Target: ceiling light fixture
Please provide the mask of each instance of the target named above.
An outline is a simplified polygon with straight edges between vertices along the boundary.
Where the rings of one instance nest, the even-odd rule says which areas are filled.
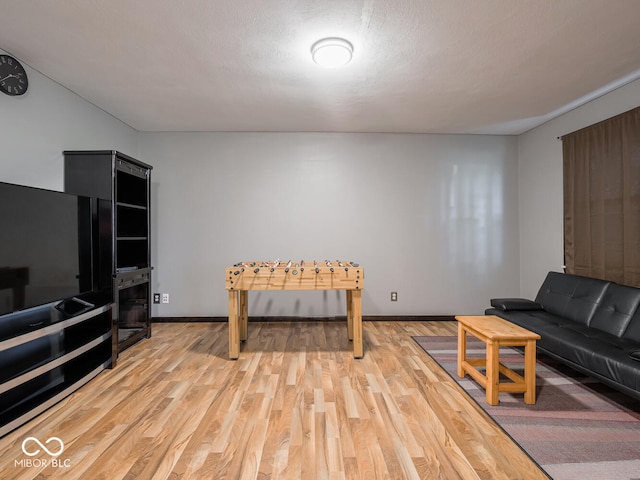
[[[332,37],[322,39],[314,43],[311,48],[311,52],[314,62],[321,66],[329,68],[333,68],[345,65],[352,59],[353,51],[353,45],[345,39]]]

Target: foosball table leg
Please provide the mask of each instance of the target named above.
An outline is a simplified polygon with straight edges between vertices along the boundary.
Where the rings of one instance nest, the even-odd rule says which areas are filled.
[[[363,341],[362,318],[362,303],[361,305],[362,294],[362,290],[352,290],[352,308],[353,350],[354,358],[363,358]]]
[[[248,290],[243,290],[239,292],[239,309],[240,307],[239,316],[239,337],[240,341],[245,342],[248,338]]]
[[[228,310],[229,316],[228,320],[229,326],[229,359],[238,359],[240,351],[239,320],[238,310],[239,304],[239,292],[231,289],[228,296]]]
[[[346,290],[347,324],[347,330],[348,338],[351,342],[353,339],[353,309],[352,290]]]

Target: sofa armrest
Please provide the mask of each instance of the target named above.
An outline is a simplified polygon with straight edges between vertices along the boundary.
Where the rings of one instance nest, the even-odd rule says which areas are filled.
[[[544,308],[541,304],[528,299],[516,298],[498,298],[496,299],[491,299],[490,302],[492,307],[506,311],[525,310],[544,310]]]

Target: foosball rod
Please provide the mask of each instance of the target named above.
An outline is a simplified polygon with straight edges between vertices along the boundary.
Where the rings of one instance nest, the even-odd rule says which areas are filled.
[[[278,267],[280,263],[280,259],[278,258],[274,263],[270,270],[271,272],[275,271],[273,270]]]

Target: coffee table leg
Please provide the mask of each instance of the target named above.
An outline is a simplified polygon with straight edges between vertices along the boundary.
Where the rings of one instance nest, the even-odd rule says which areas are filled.
[[[526,342],[525,349],[524,379],[526,388],[524,396],[524,402],[527,404],[536,404],[536,341],[532,340]]]
[[[487,341],[486,348],[486,377],[487,381],[486,390],[486,400],[489,405],[498,405],[499,401],[499,350],[500,344],[496,342]]]
[[[463,367],[463,363],[466,359],[466,331],[463,325],[459,321],[458,326],[458,340],[457,363],[457,375],[462,379],[465,375],[464,369]]]

